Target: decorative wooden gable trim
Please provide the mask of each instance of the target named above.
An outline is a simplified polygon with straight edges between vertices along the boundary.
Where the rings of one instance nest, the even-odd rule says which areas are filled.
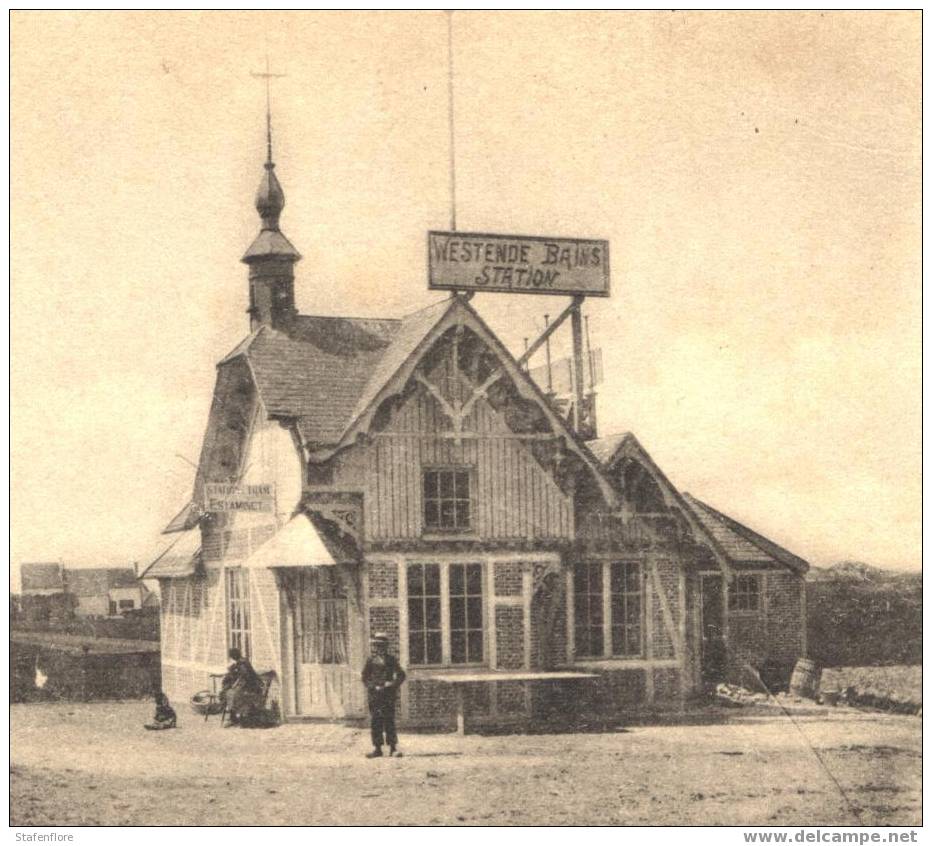
[[[732,574],[729,557],[722,547],[700,521],[686,500],[670,481],[633,434],[627,433],[613,454],[605,464],[606,469],[610,471],[625,459],[631,459],[639,463],[656,483],[667,507],[676,509],[686,520],[695,537],[700,538],[711,551],[723,572],[730,581]],[[622,519],[629,517],[622,502]]]
[[[363,518],[362,495],[355,492],[323,490],[319,491],[305,491],[302,500],[303,508],[333,525],[337,532],[346,538],[358,548],[362,546],[364,536],[363,529]]]
[[[453,296],[449,306],[412,352],[378,391],[373,399],[348,427],[339,444],[332,449],[316,452],[311,456],[314,461],[325,461],[360,438],[368,435],[379,412],[390,399],[403,396],[413,383],[420,386],[434,397],[450,421],[454,438],[463,432],[463,423],[480,399],[488,398],[489,392],[505,376],[520,398],[537,406],[549,428],[548,436],[561,441],[562,448],[588,469],[602,497],[610,507],[617,507],[617,495],[598,462],[585,445],[551,406],[539,388],[519,366],[513,357],[470,305],[461,297]],[[454,403],[418,369],[426,355],[449,330],[454,329],[454,343],[464,328],[471,330],[497,359],[497,367],[473,388],[470,395]]]

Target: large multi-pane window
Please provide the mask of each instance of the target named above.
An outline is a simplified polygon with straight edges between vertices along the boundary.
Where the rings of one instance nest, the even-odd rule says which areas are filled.
[[[640,566],[633,562],[611,562],[610,570],[612,654],[616,656],[636,656],[641,654],[641,587]]]
[[[227,592],[229,616],[228,626],[230,647],[239,649],[242,654],[248,658],[251,654],[251,638],[249,606],[248,573],[241,568],[227,570]]]
[[[407,566],[408,640],[408,660],[411,665],[438,665],[448,660],[450,664],[478,664],[484,660],[483,616],[483,569],[480,563],[416,563]]]
[[[578,563],[574,570],[574,628],[575,652],[578,657],[637,657],[642,653],[642,585],[640,564],[633,562],[610,562],[594,561]]]
[[[468,531],[471,526],[470,471],[463,468],[440,468],[423,471],[424,528],[429,531]]]
[[[413,665],[422,664],[440,664],[442,660],[442,645],[440,568],[439,564],[411,564],[407,569],[409,652],[409,663]]]
[[[581,657],[599,657],[604,654],[603,599],[603,578],[601,562],[584,562],[576,566],[574,573],[575,646],[577,655]]]
[[[331,572],[332,568],[315,568],[314,572],[301,572],[302,658],[305,663],[332,664],[348,664],[348,620],[347,597],[344,587],[335,573]]]
[[[729,611],[744,612],[756,612],[760,610],[760,576],[756,574],[736,575],[733,584],[729,587],[728,600]]]
[[[483,616],[482,565],[477,563],[460,564],[452,562],[449,566],[450,647],[451,663],[455,664],[474,663],[481,663],[483,659]]]

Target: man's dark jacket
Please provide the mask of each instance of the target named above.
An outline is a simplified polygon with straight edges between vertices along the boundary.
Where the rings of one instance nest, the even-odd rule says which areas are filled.
[[[377,703],[394,702],[398,689],[405,680],[406,676],[396,657],[389,653],[382,656],[372,656],[368,658],[362,673],[362,681],[368,692],[370,706]]]

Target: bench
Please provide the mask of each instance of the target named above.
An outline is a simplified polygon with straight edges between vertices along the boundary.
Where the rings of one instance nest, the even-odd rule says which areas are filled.
[[[221,727],[223,727],[227,714],[227,708],[217,691],[217,682],[224,678],[226,674],[210,673],[213,690],[211,698],[215,704],[204,711],[205,723],[211,714],[219,713]],[[274,670],[257,673],[263,687],[256,693],[257,703],[257,711],[261,712],[265,710],[269,691],[277,676]]]

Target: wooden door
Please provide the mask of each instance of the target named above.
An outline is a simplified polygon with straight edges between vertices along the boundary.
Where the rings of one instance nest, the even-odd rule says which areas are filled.
[[[701,672],[703,682],[707,684],[717,683],[724,680],[726,652],[724,636],[724,588],[722,575],[707,575],[701,577]]]
[[[356,655],[360,638],[358,616],[346,585],[333,567],[320,567],[301,570],[299,574],[295,614],[294,662],[295,672],[295,713],[300,716],[334,719],[358,715],[362,705],[362,692]]]

